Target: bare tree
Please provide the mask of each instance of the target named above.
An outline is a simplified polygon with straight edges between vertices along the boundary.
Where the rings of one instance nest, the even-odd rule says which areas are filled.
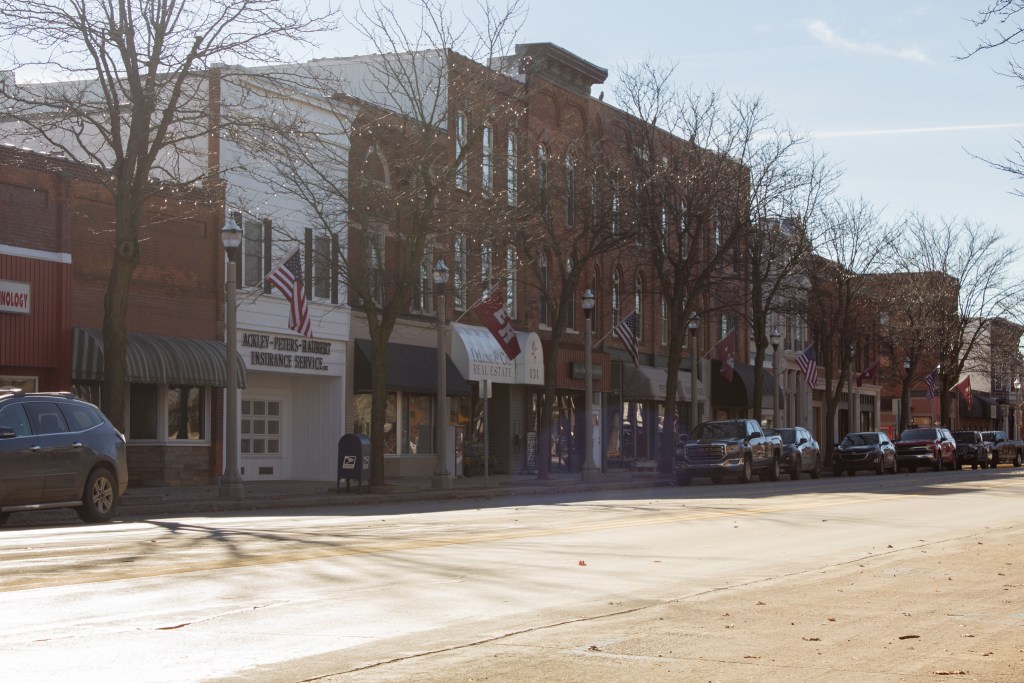
[[[305,219],[317,234],[338,240],[346,246],[339,253],[339,277],[348,292],[347,304],[366,320],[371,350],[371,486],[383,486],[387,394],[387,345],[401,320],[434,315],[430,274],[435,261],[443,258],[452,269],[449,304],[460,310],[471,308],[477,294],[490,294],[502,277],[495,267],[486,278],[469,280],[468,249],[472,246],[500,254],[519,212],[482,176],[497,174],[496,130],[508,128],[523,111],[519,83],[493,68],[510,49],[524,13],[519,0],[504,5],[480,4],[477,15],[458,18],[445,1],[413,0],[421,18],[414,27],[403,22],[395,6],[384,1],[360,5],[352,21],[374,53],[362,57],[319,60],[297,71],[304,95],[290,103],[275,99],[281,125],[261,137],[250,172],[263,186],[272,183],[300,201]],[[448,420],[440,405],[437,420]],[[484,190],[470,192],[470,181]]]
[[[1007,53],[1003,75],[1017,82],[1019,88],[1024,82],[1024,65],[1016,52],[1024,42],[1024,2],[1020,0],[996,0],[986,5],[968,20],[976,28],[983,32],[974,46],[964,49],[958,59],[967,59],[984,52],[994,51]],[[1010,174],[1020,180],[1024,180],[1024,138],[1015,137],[1010,151],[1002,159],[981,159],[993,167]],[[1024,189],[1018,188],[1013,191],[1017,196],[1024,196]]]
[[[915,214],[906,220],[904,249],[897,251],[898,263],[905,272],[941,274],[949,284],[939,291],[949,303],[949,314],[940,317],[934,331],[933,348],[939,364],[940,413],[943,423],[951,418],[950,391],[964,373],[981,368],[983,372],[992,367],[991,331],[993,322],[1000,319],[1019,322],[1024,284],[1012,275],[1006,264],[1015,263],[1020,253],[1019,245],[1009,243],[999,231],[968,219],[950,218],[932,219]]]
[[[866,277],[883,267],[888,251],[895,242],[893,231],[881,221],[878,212],[865,200],[834,199],[819,215],[813,253],[807,255],[800,273],[805,286],[806,320],[817,349],[817,361],[824,374],[826,461],[831,460],[832,445],[835,440],[835,420],[844,391],[849,389],[848,381],[856,353],[872,343],[875,324],[875,312],[869,302],[871,279]]]
[[[208,90],[203,72],[217,62],[228,61],[260,63],[281,60],[288,47],[308,44],[316,32],[331,28],[335,13],[329,8],[319,15],[291,7],[280,0],[212,0],[202,3],[179,0],[99,0],[95,1],[11,0],[5,3],[0,36],[14,44],[34,46],[20,53],[41,57],[18,57],[9,52],[7,66],[15,76],[0,79],[0,117],[6,120],[10,138],[32,147],[42,147],[105,169],[105,182],[115,208],[113,261],[105,298],[103,327],[105,367],[101,399],[104,413],[123,429],[125,360],[127,344],[126,312],[132,275],[139,261],[144,202],[155,191],[154,175],[185,184],[215,181],[202,157],[210,128]],[[52,83],[17,83],[17,73],[41,71],[60,80]]]

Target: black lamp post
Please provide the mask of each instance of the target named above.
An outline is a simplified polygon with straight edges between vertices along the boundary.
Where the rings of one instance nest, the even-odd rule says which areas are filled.
[[[690,425],[689,430],[691,434],[698,424],[697,396],[697,367],[698,361],[697,336],[697,332],[700,322],[699,317],[695,311],[692,312],[687,325],[690,335],[691,347],[690,380]]]
[[[236,290],[236,261],[237,253],[242,241],[242,214],[238,211],[232,211],[230,220],[226,221],[220,235],[228,261],[226,280],[225,318],[226,328],[225,341],[226,345],[225,372],[226,385],[225,396],[224,457],[224,472],[221,479],[220,493],[221,497],[238,498],[244,497],[244,484],[240,474],[238,446],[237,381],[236,351],[237,347]]]
[[[446,375],[447,363],[445,287],[449,278],[449,269],[441,258],[436,264],[432,272],[438,302],[437,309],[437,392],[436,443],[437,447],[436,464],[432,484],[434,488],[451,489],[453,484],[447,465],[447,446],[446,442],[448,417]]]
[[[585,316],[584,339],[585,377],[584,418],[584,461],[582,471],[582,477],[584,481],[591,481],[597,479],[600,471],[595,458],[593,432],[593,382],[592,341],[592,314],[595,304],[595,297],[592,290],[588,288],[581,297],[581,306]]]
[[[772,329],[770,336],[770,340],[773,350],[772,364],[774,381],[775,385],[773,389],[772,415],[773,417],[772,428],[779,428],[778,383],[779,375],[781,370],[778,358],[778,350],[782,335],[777,327]]]

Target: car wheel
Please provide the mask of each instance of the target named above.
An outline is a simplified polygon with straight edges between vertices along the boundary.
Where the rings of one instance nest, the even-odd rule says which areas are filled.
[[[933,471],[940,471],[942,468],[943,463],[942,463],[941,459],[936,459],[938,460],[935,460],[932,466]]]
[[[974,460],[971,464],[971,469],[976,471],[979,467],[978,461]]]
[[[738,477],[739,483],[748,483],[752,481],[753,473],[751,459],[748,457],[744,457],[743,464],[743,468]]]
[[[781,467],[779,459],[773,456],[771,460],[771,463],[767,469],[763,471],[768,481],[779,481],[781,474]]]
[[[802,473],[802,454],[797,453],[794,458],[789,471],[791,481],[792,480],[800,480]]]
[[[117,496],[117,490],[116,481],[109,471],[103,468],[97,468],[91,473],[87,480],[82,501],[83,505],[75,510],[83,520],[91,522],[106,522],[111,520],[116,512]]]
[[[724,476],[721,472],[717,472],[710,475],[710,479],[713,484],[718,485],[722,484],[724,481]]]
[[[980,465],[981,469],[987,469],[988,467],[988,460],[987,458],[980,460]]]
[[[1022,465],[1022,457],[1020,453],[1018,452],[1015,456],[1013,462],[1014,467],[1021,467]]]
[[[851,477],[855,476],[856,474],[856,470],[851,468],[847,470],[847,475]]]
[[[676,481],[677,485],[682,486],[688,486],[691,484],[692,478],[689,473],[676,473]]]
[[[820,454],[816,454],[813,469],[809,472],[811,479],[818,479],[821,475],[823,466]]]
[[[880,475],[884,474],[885,470],[884,463],[884,455],[881,455],[877,461],[875,471],[876,475]]]

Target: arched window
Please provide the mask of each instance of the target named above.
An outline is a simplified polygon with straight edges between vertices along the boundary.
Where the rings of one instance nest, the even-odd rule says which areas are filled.
[[[575,167],[573,157],[567,156],[565,162],[565,183],[566,221],[567,227],[571,228],[575,226],[575,199],[576,195],[575,186]]]
[[[468,245],[467,238],[463,235],[455,235],[454,240],[454,260],[452,270],[452,287],[453,299],[452,303],[455,308],[465,309],[467,304],[467,279]]]
[[[464,190],[468,188],[468,162],[466,153],[467,135],[467,122],[466,115],[462,112],[458,112],[456,116],[456,134],[455,145],[456,165],[456,188]]]
[[[663,295],[660,300],[660,342],[662,346],[667,346],[669,339],[668,306],[666,298]]]
[[[481,154],[482,172],[482,190],[485,195],[491,195],[493,190],[493,132],[491,124],[488,124],[483,127],[482,134],[482,150]]]
[[[518,203],[518,142],[515,133],[509,133],[507,139],[506,151],[507,155],[506,164],[506,173],[507,201],[510,206],[516,206]]]
[[[574,298],[568,308],[566,319],[566,325],[567,329],[574,330],[576,329],[576,314],[577,302]],[[574,263],[571,257],[566,259],[566,272],[567,276],[573,272]]]
[[[539,310],[539,324],[546,326],[549,324],[547,298],[549,290],[549,276],[547,255],[541,254],[539,258],[538,267],[539,283],[540,287]]]
[[[506,297],[505,300],[506,308],[510,316],[513,320],[518,317],[517,306],[517,255],[515,249],[511,246],[506,249],[505,280]]]
[[[614,270],[612,273],[610,293],[611,297],[612,326],[616,325],[620,322],[622,317],[621,310],[620,274],[618,270]]]
[[[480,249],[480,278],[482,290],[482,294],[485,296],[489,295],[493,285],[493,266],[491,245],[487,242],[482,242]]]
[[[547,213],[548,174],[548,165],[547,152],[544,145],[538,146],[538,186],[540,206],[542,212]]]
[[[644,282],[642,274],[638,273],[635,278],[634,305],[637,318],[637,333],[636,335],[637,341],[641,341],[643,336],[643,302]]]

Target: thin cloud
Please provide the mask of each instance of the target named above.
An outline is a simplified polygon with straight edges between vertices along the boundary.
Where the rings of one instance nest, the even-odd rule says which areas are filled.
[[[920,50],[913,48],[891,48],[875,43],[859,43],[845,38],[840,35],[825,22],[820,20],[806,22],[805,27],[810,35],[822,43],[829,47],[851,51],[893,57],[923,63],[930,63],[928,56]]]
[[[974,124],[947,126],[919,127],[915,128],[876,129],[844,131],[826,131],[814,133],[814,137],[818,139],[904,135],[989,130],[1006,129],[1017,129],[1024,128],[1024,123],[1002,123],[1000,124]]]

